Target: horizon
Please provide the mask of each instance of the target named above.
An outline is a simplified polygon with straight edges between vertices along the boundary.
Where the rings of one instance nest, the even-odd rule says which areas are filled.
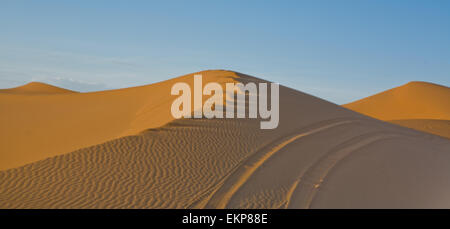
[[[130,88],[150,85],[163,82],[169,80],[174,79],[188,75],[202,75],[201,72],[216,71],[224,71],[238,73],[247,75],[247,74],[239,72],[226,69],[209,69],[207,70],[203,70],[198,72],[194,72],[170,78],[160,81],[152,83],[128,87],[110,88],[102,89],[98,90],[82,91],[73,90],[69,88],[64,87],[41,81],[31,81],[24,84],[9,88],[0,88],[0,90],[7,89],[13,89],[27,86],[32,85],[40,85],[56,87],[62,89],[68,90],[79,93],[92,93],[105,91],[109,91],[120,90]],[[349,102],[350,103],[358,101],[389,91],[389,90],[401,87],[415,83],[418,83],[428,85],[432,85],[448,87],[448,86],[425,81],[409,81],[409,82],[389,88],[375,93],[363,98],[357,99],[353,101]],[[295,88],[292,88],[286,85],[282,85],[282,86],[296,90]],[[336,104],[339,105],[347,105],[345,104]],[[310,94],[311,95],[320,98],[320,97]],[[328,102],[333,102],[332,100]]]
[[[130,4],[125,1],[99,1],[94,3],[85,1],[75,3],[52,1],[31,2],[21,1],[6,1],[0,10],[0,24],[4,29],[0,38],[0,88],[10,88],[37,81],[72,90],[85,92],[132,87],[149,84],[208,69],[226,69],[265,79],[340,104],[351,102],[414,81],[423,81],[446,86],[450,85],[450,14],[450,3],[446,1],[422,2],[417,1],[337,2],[330,1],[312,2],[283,1],[283,3],[251,1],[247,2],[211,2],[203,1],[170,3],[141,1]],[[161,12],[173,12],[168,15]]]

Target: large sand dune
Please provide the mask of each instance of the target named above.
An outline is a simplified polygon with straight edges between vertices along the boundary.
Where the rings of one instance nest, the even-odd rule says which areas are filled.
[[[424,82],[410,82],[410,83],[377,94],[342,106],[369,116],[407,127],[439,135],[450,138],[450,88],[435,84]]]
[[[0,135],[0,170],[12,168],[49,157],[73,151],[85,147],[97,144],[120,137],[139,133],[143,130],[161,126],[173,120],[170,114],[170,105],[177,96],[170,96],[171,86],[176,82],[186,82],[192,85],[192,75],[187,75],[178,78],[150,85],[139,87],[90,93],[62,93],[67,91],[52,86],[39,83],[33,83],[17,88],[0,91],[0,124],[1,128]],[[224,73],[217,71],[215,72],[203,72],[205,83],[212,81],[223,83],[233,81],[227,77],[222,77]]]
[[[101,92],[48,95],[0,95],[1,125],[7,124],[1,132],[0,154],[3,171],[0,171],[0,207],[5,208],[415,208],[450,208],[450,140],[436,136],[376,120],[320,99],[286,87],[280,86],[280,123],[277,129],[261,131],[259,119],[187,119],[173,120],[169,112],[174,96],[170,96],[170,88],[175,81],[193,82],[191,74],[149,86]],[[204,81],[233,82],[261,82],[256,78],[229,71],[202,71]]]

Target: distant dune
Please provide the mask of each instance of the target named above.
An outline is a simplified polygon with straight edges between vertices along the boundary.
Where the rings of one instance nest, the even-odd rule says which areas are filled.
[[[344,105],[343,106],[350,109],[375,118],[391,122],[399,125],[439,135],[450,138],[450,88],[435,84],[424,82],[411,82],[405,85],[385,91],[369,97]]]
[[[450,208],[450,140],[377,120],[284,86],[280,86],[280,122],[277,129],[261,131],[259,119],[186,119],[174,120],[170,114],[170,105],[177,96],[170,96],[171,86],[176,82],[193,83],[193,73],[163,82],[139,87],[90,93],[69,93],[45,95],[0,93],[0,159],[0,208]],[[204,82],[267,82],[260,79],[231,71],[201,71]],[[432,114],[442,118],[440,111],[431,111]],[[416,116],[403,116],[411,120]]]
[[[28,94],[28,95],[32,94],[36,95],[40,94],[44,95],[45,94],[56,94],[71,93],[75,93],[75,91],[73,91],[66,89],[61,88],[47,84],[38,82],[32,82],[25,85],[19,87],[8,89],[0,89],[0,93],[21,94]]]

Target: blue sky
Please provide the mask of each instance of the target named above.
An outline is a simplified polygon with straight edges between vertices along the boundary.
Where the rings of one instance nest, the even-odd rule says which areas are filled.
[[[220,1],[39,1],[1,0],[0,5],[0,88],[14,87],[32,81],[40,81],[76,90],[87,91],[126,87],[152,83],[185,74],[207,69],[230,69],[280,83],[337,103],[345,103],[415,80],[427,81],[450,86],[450,1],[441,0],[423,1],[406,0],[388,1],[376,0],[344,1]]]

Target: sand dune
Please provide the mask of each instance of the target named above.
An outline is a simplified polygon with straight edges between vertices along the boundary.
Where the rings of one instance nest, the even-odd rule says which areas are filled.
[[[345,105],[344,107],[348,108],[378,119],[385,120],[419,119],[427,119],[450,120],[450,88],[440,85],[423,82],[410,82],[410,83],[377,94]]]
[[[173,120],[169,114],[171,101],[170,88],[175,81],[192,82],[192,74],[178,78],[148,86],[101,92],[33,97],[20,95],[0,95],[1,109],[12,105],[17,113],[29,110],[42,113],[27,125],[35,125],[28,129],[44,132],[41,141],[48,139],[46,143],[40,145],[32,141],[38,135],[26,135],[25,120],[32,118],[31,114],[14,119],[12,113],[0,113],[4,123],[7,116],[10,120],[7,131],[21,130],[0,145],[3,168],[8,168],[0,172],[0,207],[5,208],[415,208],[450,208],[450,172],[450,140],[436,136],[376,120],[320,99],[286,87],[280,86],[280,123],[277,129],[261,131],[259,119],[187,119]],[[233,82],[260,82],[260,79],[229,71],[202,71],[206,81]],[[42,112],[33,102],[46,106]],[[71,110],[67,104],[77,107]],[[2,136],[10,136],[2,130]],[[3,162],[7,155],[9,163]],[[76,109],[88,108],[82,112]],[[57,117],[62,120],[52,122]]]
[[[57,93],[67,91],[52,86],[39,83],[33,83],[17,88],[3,90],[9,93],[0,93],[0,125],[2,129],[0,133],[0,170],[12,168],[49,157],[69,152],[117,138],[138,133],[145,129],[159,127],[173,120],[170,114],[170,105],[177,96],[170,96],[170,89],[174,82],[185,81],[192,85],[191,79],[193,74],[150,85],[132,88],[89,93]],[[221,83],[225,83],[233,79],[226,77],[218,77],[224,72],[218,71],[206,71],[202,72],[205,83],[212,81]],[[232,73],[229,77],[235,77]]]
[[[424,82],[411,82],[405,85],[385,91],[369,97],[348,104],[342,105],[345,107],[369,116],[407,127],[447,137],[449,137],[450,127],[449,129],[450,117],[450,88],[435,84]]]
[[[37,82],[32,82],[25,85],[19,87],[8,89],[0,89],[0,93],[19,94],[31,94],[35,95],[44,94],[50,94],[71,93],[75,93],[75,91],[73,91],[66,89],[43,83]]]

